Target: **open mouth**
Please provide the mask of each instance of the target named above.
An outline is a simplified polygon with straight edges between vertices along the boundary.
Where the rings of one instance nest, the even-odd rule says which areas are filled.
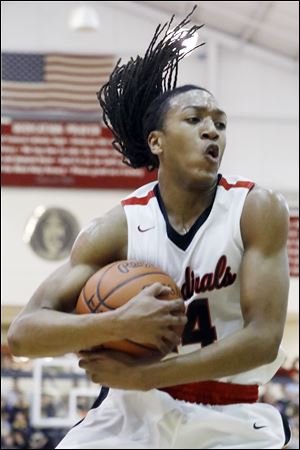
[[[212,144],[208,146],[205,151],[205,155],[209,155],[210,156],[214,159],[217,159],[219,156],[219,149],[218,145],[214,144]]]

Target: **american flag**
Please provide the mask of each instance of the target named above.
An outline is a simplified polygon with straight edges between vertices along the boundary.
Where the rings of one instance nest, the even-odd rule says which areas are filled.
[[[53,53],[49,54],[33,53],[13,53],[3,52],[2,57],[2,75],[1,90],[2,106],[3,110],[22,111],[55,111],[59,110],[73,112],[99,113],[100,109],[96,94],[100,87],[107,81],[115,63],[115,58],[110,55],[78,55]]]

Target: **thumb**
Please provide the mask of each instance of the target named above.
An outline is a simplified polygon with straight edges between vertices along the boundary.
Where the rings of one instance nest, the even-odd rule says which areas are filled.
[[[159,295],[166,294],[164,295],[171,293],[172,289],[170,287],[159,282],[155,282],[155,283],[147,287],[147,294],[152,295],[150,296],[158,297]]]

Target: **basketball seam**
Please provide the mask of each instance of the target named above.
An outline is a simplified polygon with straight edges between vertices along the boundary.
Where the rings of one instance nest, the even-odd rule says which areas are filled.
[[[96,314],[101,306],[102,305],[103,305],[109,309],[112,310],[116,309],[111,307],[110,306],[105,304],[105,300],[106,296],[103,300],[101,297],[100,292],[99,286],[100,288],[100,284],[103,279],[103,278],[108,271],[109,271],[111,267],[115,265],[115,262],[112,262],[103,273],[101,277],[98,281],[96,288],[96,295],[99,302],[99,304],[95,311]]]
[[[129,339],[123,339],[126,341],[130,343],[130,344],[134,344],[134,345],[142,348],[143,349],[151,350],[153,351],[157,351],[159,350],[154,347],[149,347],[146,345],[133,341]]]
[[[84,301],[89,310],[91,310],[89,303],[89,301],[92,299],[88,300],[86,295],[85,288],[87,286],[84,286],[82,292]],[[93,295],[91,298],[93,298],[94,294]]]
[[[96,293],[96,298],[99,304],[93,312],[98,313],[101,306],[102,305],[110,310],[115,310],[120,306],[114,307],[108,305],[105,301],[113,294],[118,290],[125,286],[129,283],[137,279],[145,277],[149,275],[161,275],[169,277],[169,275],[161,271],[154,271],[146,273],[142,273],[137,275],[135,275],[130,278],[125,280],[116,286],[110,291],[102,298],[100,294],[100,285],[103,281],[104,277],[108,272],[116,263],[116,262],[110,264],[102,274],[100,279],[98,281],[96,287],[96,291],[89,300],[87,297],[86,290],[86,285],[84,286],[83,291],[83,298],[89,310],[91,310],[89,303],[93,298]],[[138,347],[141,349],[147,350],[153,352],[158,352],[158,349],[153,346],[149,346],[133,341],[129,339],[123,339],[134,346]]]
[[[136,279],[144,277],[150,275],[155,275],[157,274],[162,275],[166,275],[164,276],[168,277],[168,275],[163,273],[160,271],[155,271],[157,272],[152,272],[144,273],[137,275],[134,276],[129,279],[126,280],[115,287],[101,300],[101,304],[102,304],[108,308],[113,310],[116,309],[116,308],[108,306],[105,302],[106,299],[112,294],[116,292],[116,291],[130,282]],[[99,280],[99,284],[100,282],[102,280]],[[99,305],[98,309],[101,305]],[[98,284],[97,287],[98,289]]]

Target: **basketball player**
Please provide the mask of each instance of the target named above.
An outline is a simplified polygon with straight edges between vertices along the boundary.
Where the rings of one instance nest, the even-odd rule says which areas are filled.
[[[96,220],[80,234],[74,246],[69,262],[42,284],[27,307],[11,327],[10,342],[15,354],[33,356],[57,355],[69,351],[78,351],[121,336],[142,342],[149,342],[161,345],[162,352],[176,342],[172,326],[183,322],[182,315],[169,315],[182,309],[179,299],[160,307],[155,297],[163,287],[156,284],[115,312],[81,318],[67,313],[72,311],[83,284],[98,268],[114,260],[131,258],[157,265],[172,276],[180,287],[185,303],[187,320],[178,353],[171,353],[159,361],[141,362],[117,352],[82,351],[80,364],[93,381],[103,386],[98,399],[83,421],[72,429],[58,445],[59,449],[143,448],[270,449],[282,448],[290,438],[288,428],[275,407],[257,402],[259,386],[270,380],[284,359],[280,346],[286,315],[289,279],[286,246],[288,223],[288,210],[282,197],[241,177],[220,175],[219,170],[225,147],[227,118],[212,94],[204,88],[188,85],[176,88],[176,78],[179,60],[183,57],[183,40],[188,37],[179,31],[189,23],[189,16],[171,31],[170,23],[158,29],[144,57],[133,59],[125,65],[117,65],[108,82],[98,94],[105,122],[115,135],[114,147],[123,154],[125,162],[133,167],[158,168],[158,181],[141,187],[100,220]],[[163,326],[159,327],[155,317],[164,318]],[[193,34],[198,27],[190,27],[188,34]]]

